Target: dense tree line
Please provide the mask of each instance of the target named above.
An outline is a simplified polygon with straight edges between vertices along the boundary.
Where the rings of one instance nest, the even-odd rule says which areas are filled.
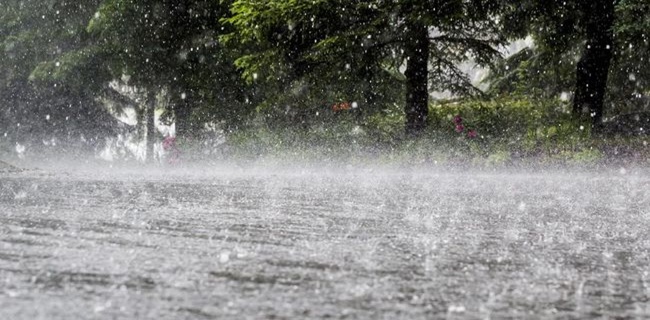
[[[163,118],[175,123],[178,136],[190,136],[206,123],[217,123],[227,130],[238,130],[253,116],[286,124],[304,124],[324,106],[350,101],[359,121],[394,104],[403,107],[406,134],[417,137],[427,126],[430,91],[446,91],[459,96],[484,98],[489,95],[520,94],[549,97],[571,92],[575,117],[590,117],[596,129],[601,124],[604,114],[615,112],[619,104],[632,104],[648,96],[650,72],[645,66],[650,58],[650,5],[644,0],[491,1],[483,0],[379,0],[357,1],[329,0],[93,0],[80,2],[64,0],[4,0],[0,6],[0,134],[5,141],[37,144],[71,140],[95,149],[104,137],[137,129],[152,142],[157,138],[153,125],[154,109],[165,110]],[[459,66],[468,61],[491,69],[487,92],[476,88]],[[532,37],[535,44],[503,60],[499,51],[507,42],[528,37]],[[141,125],[133,129],[110,116],[126,106],[137,109]]]

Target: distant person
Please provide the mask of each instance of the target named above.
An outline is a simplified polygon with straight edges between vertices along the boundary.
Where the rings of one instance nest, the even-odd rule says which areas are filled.
[[[172,136],[168,136],[164,138],[162,145],[165,152],[165,157],[168,165],[176,165],[180,163],[180,151],[176,145],[176,138]]]

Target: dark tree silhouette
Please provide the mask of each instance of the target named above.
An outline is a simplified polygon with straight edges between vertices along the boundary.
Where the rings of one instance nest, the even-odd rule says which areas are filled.
[[[610,0],[599,0],[595,1],[582,1],[585,19],[584,24],[586,43],[581,57],[577,64],[576,75],[576,84],[573,105],[573,112],[579,116],[588,113],[592,120],[593,128],[597,130],[602,120],[604,107],[603,107],[607,84],[607,80],[613,52],[613,31],[615,2]]]

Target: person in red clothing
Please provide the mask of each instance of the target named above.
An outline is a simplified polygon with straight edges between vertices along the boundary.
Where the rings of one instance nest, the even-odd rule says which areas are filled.
[[[167,136],[163,141],[162,145],[164,150],[166,154],[166,159],[168,164],[172,165],[176,165],[180,163],[180,151],[176,145],[176,138],[172,136]]]

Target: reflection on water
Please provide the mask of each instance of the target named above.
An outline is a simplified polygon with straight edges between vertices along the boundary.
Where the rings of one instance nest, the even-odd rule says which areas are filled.
[[[407,172],[315,173],[241,173],[190,175],[153,175],[121,174],[86,177],[71,174],[3,173],[0,182],[0,319],[139,318],[358,318],[519,318],[650,317],[650,208],[650,177],[645,174],[628,175],[586,174],[504,174],[483,175],[442,173],[412,170]]]

